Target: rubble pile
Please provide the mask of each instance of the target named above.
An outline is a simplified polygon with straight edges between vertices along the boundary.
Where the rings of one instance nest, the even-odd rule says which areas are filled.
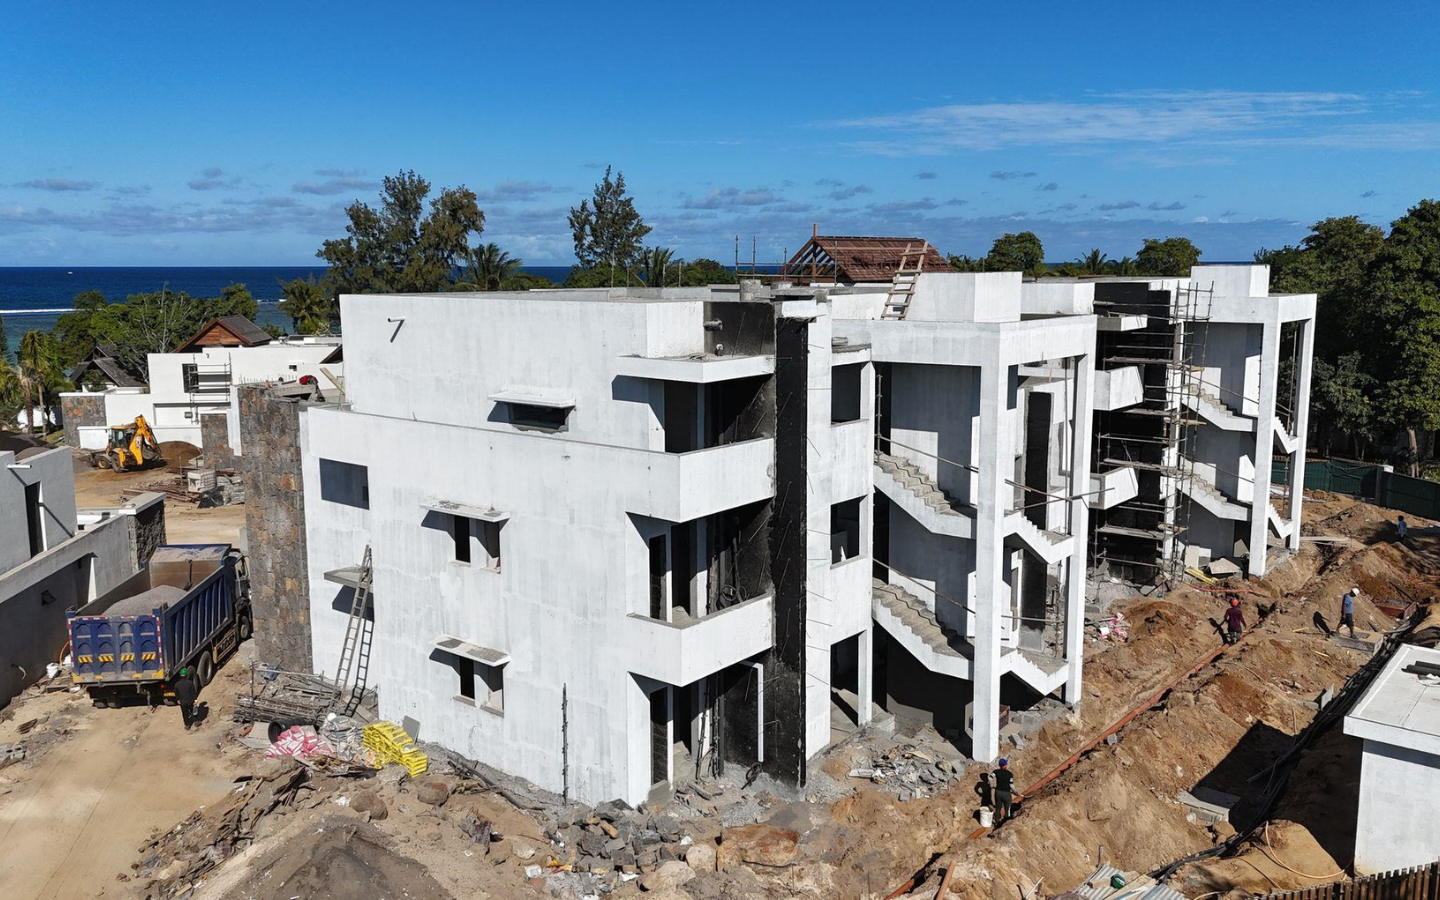
[[[959,783],[964,777],[965,763],[937,757],[911,744],[907,744],[881,751],[866,764],[849,769],[848,777],[867,780],[894,794],[900,802],[933,796]]]
[[[573,886],[583,893],[605,893],[644,874],[656,872],[666,863],[683,863],[695,841],[682,826],[681,817],[671,813],[654,813],[638,810],[615,799],[590,810],[541,816],[543,832],[552,844],[552,853],[543,865],[527,866],[526,875],[533,879],[544,879],[547,885],[557,890]]]

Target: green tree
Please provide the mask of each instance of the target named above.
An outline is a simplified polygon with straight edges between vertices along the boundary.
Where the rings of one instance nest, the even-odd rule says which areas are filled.
[[[1107,255],[1096,247],[1075,261],[1075,265],[1086,275],[1099,275],[1107,273],[1112,262]]]
[[[22,336],[17,354],[17,361],[21,386],[24,393],[27,424],[31,433],[35,432],[36,410],[38,406],[42,434],[48,433],[49,411],[53,403],[47,401],[47,388],[52,401],[65,384],[64,370],[57,343],[49,333],[33,329]]]
[[[1107,274],[1117,276],[1135,276],[1140,274],[1138,266],[1136,262],[1132,257],[1127,256],[1109,262]]]
[[[985,271],[985,258],[981,257],[973,257],[953,254],[948,257],[948,261],[953,269],[963,272],[980,272]]]
[[[512,256],[493,242],[470,249],[465,258],[465,267],[462,279],[455,285],[456,289],[474,291],[500,291],[518,275],[524,261]]]
[[[1044,270],[1044,253],[1041,241],[1035,233],[1028,231],[1016,233],[1007,233],[996,239],[984,263],[986,271],[1019,271],[1031,274],[1042,274]]]
[[[1379,401],[1377,415],[1382,424],[1407,435],[1409,472],[1417,477],[1420,471],[1418,432],[1440,429],[1440,202],[1423,200],[1392,224],[1391,230],[1366,274],[1371,294],[1361,313],[1350,322],[1350,345],[1363,350],[1374,363]]]
[[[578,265],[572,267],[562,286],[568,288],[621,287],[628,286],[645,286],[638,276],[625,267],[617,265],[602,264],[592,268],[586,268]]]
[[[1375,383],[1374,378],[1365,371],[1364,353],[1355,352],[1342,356],[1335,365],[1321,358],[1315,358],[1312,364],[1311,415],[1325,455],[1330,455],[1333,433],[1338,430],[1352,437],[1361,449],[1370,438],[1374,409],[1369,395]]]
[[[738,278],[734,270],[710,258],[700,258],[693,260],[680,260],[681,283],[685,286],[704,286],[716,284],[738,284]]]
[[[412,171],[402,171],[394,177],[385,177],[378,210],[358,200],[345,210],[349,220],[346,237],[326,240],[316,255],[329,265],[327,279],[334,294],[351,293],[431,292],[443,290],[450,282],[456,265],[468,252],[470,235],[482,233],[485,220],[474,192],[463,186],[443,190],[425,209],[430,192],[430,183]]]
[[[1187,276],[1192,267],[1198,264],[1202,252],[1186,237],[1168,237],[1164,239],[1145,239],[1143,246],[1136,256],[1135,263],[1140,274],[1173,277]]]
[[[283,297],[278,310],[289,317],[297,334],[318,335],[330,334],[336,331],[340,321],[338,297],[324,282],[317,281],[312,274],[306,279],[297,278],[288,282],[277,279]]]
[[[595,187],[592,200],[582,200],[581,205],[570,209],[569,222],[573,235],[575,255],[581,269],[596,269],[603,265],[625,268],[633,265],[642,252],[644,239],[652,229],[644,223],[627,193],[623,173],[616,173],[612,181],[611,167],[607,167],[604,177]]]
[[[72,301],[73,311],[62,314],[57,318],[53,333],[59,344],[62,357],[67,365],[72,366],[91,352],[96,342],[93,326],[95,312],[109,304],[103,293],[95,289],[77,294]]]
[[[15,421],[20,410],[25,404],[21,377],[17,368],[0,353],[0,431]]]
[[[640,276],[648,287],[665,287],[668,279],[679,280],[679,272],[674,263],[673,251],[657,247],[644,250],[640,258]]]
[[[11,360],[11,356],[5,329],[3,317],[0,317],[0,363],[6,363]]]

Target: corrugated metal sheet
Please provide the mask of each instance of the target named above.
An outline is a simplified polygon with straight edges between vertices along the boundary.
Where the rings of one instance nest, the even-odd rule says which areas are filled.
[[[1073,891],[1087,900],[1187,900],[1182,894],[1144,875],[1124,872],[1110,865],[1102,865],[1082,884]],[[1118,889],[1111,886],[1111,879],[1118,874],[1127,881],[1126,886]]]

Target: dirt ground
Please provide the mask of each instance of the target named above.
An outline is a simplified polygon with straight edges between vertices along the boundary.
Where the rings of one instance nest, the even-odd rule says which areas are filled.
[[[167,463],[166,467],[130,472],[121,472],[93,467],[88,463],[88,454],[76,452],[74,464],[76,499],[78,507],[99,507],[119,505],[134,496],[124,491],[142,491],[162,488],[179,489],[182,484],[181,466],[199,452],[190,445],[178,442],[161,444]],[[167,495],[166,502],[167,541],[173,543],[239,543],[245,520],[244,504],[202,509],[195,503]]]
[[[1014,900],[1043,879],[1038,896],[1052,896],[1077,885],[1101,861],[1142,873],[1214,846],[1234,832],[1231,825],[1196,825],[1176,798],[1182,791],[1215,790],[1240,797],[1230,821],[1242,827],[1255,818],[1266,779],[1250,780],[1289,748],[1316,714],[1314,702],[1326,689],[1338,689],[1367,657],[1328,638],[1344,590],[1361,586],[1355,617],[1362,635],[1397,626],[1372,600],[1432,600],[1440,590],[1440,537],[1413,520],[1410,547],[1393,544],[1393,513],[1332,495],[1316,494],[1306,504],[1303,548],[1260,581],[1184,588],[1160,597],[1134,596],[1116,603],[1132,623],[1128,643],[1087,640],[1084,702],[1008,753],[1022,789],[1041,778],[1123,716],[1221,647],[1216,625],[1231,595],[1239,598],[1251,628],[1244,641],[1209,663],[1031,797],[1017,820],[976,839],[975,765],[958,786],[931,798],[903,801],[863,780],[839,801],[762,802],[755,816],[800,835],[793,865],[742,865],[722,872],[692,861],[693,877],[645,893],[663,900],[736,900],[743,897],[884,897],[920,870],[925,873],[910,897],[933,897],[943,864],[956,863],[950,894],[978,900]],[[449,778],[458,790],[442,807],[427,806],[393,767],[367,779],[316,776],[256,819],[252,834],[222,852],[222,823],[266,803],[268,779],[284,779],[287,766],[241,744],[228,712],[245,670],[233,660],[203,697],[213,705],[210,724],[187,736],[174,709],[94,709],[78,694],[32,692],[0,714],[0,743],[23,741],[30,756],[0,774],[0,880],[16,897],[189,897],[195,900],[276,900],[359,896],[432,898],[577,896],[574,883],[526,876],[554,850],[552,828],[493,793]],[[1262,893],[1330,881],[1352,861],[1359,747],[1334,727],[1306,751],[1266,826],[1233,857],[1184,865],[1168,883],[1188,896]],[[871,752],[860,740],[834,747],[820,763],[824,772],[840,781]],[[190,510],[196,528],[215,535],[243,524],[219,515],[223,510]],[[484,853],[464,831],[470,819],[490,821],[501,837]],[[685,825],[712,852],[722,825],[712,817]],[[114,473],[85,477],[87,492],[115,491]],[[387,808],[383,817],[355,809],[371,793]],[[611,897],[641,896],[639,881],[621,881]],[[18,736],[18,723],[47,716],[28,736]]]

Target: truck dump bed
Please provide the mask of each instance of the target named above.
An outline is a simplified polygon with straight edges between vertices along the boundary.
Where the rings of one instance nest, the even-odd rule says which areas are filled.
[[[104,595],[70,614],[69,625],[74,665],[74,681],[81,683],[130,683],[160,680],[193,660],[200,649],[233,620],[236,596],[235,562],[228,544],[206,545],[171,545],[159,547],[145,569]]]

